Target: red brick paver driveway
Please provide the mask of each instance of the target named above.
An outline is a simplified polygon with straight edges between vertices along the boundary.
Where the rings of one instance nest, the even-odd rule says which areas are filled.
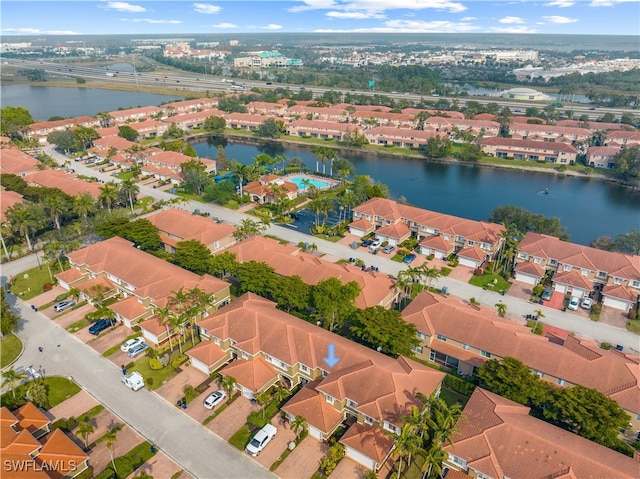
[[[319,462],[322,457],[326,455],[329,449],[327,445],[309,436],[307,436],[291,453],[279,467],[274,471],[281,479],[308,479],[315,473],[319,466]]]
[[[128,452],[143,441],[143,438],[132,429],[125,425],[117,434],[118,439],[114,445],[115,457],[122,456]],[[90,453],[90,457],[89,462],[93,467],[96,475],[105,469],[109,464],[111,460],[110,453],[106,446],[105,442],[101,441],[94,447]]]
[[[60,286],[56,286],[47,292],[45,292],[35,297],[28,301],[28,303],[33,305],[39,308],[43,305],[54,301],[60,295],[67,292],[65,289]]]
[[[87,344],[101,354],[112,347],[118,345],[118,346],[125,341],[126,337],[132,333],[132,330],[123,325],[119,324],[113,330],[109,329],[100,334],[98,337],[93,336],[88,342]]]
[[[218,382],[214,380],[210,385],[205,392],[204,392],[191,402],[185,412],[195,420],[201,423],[208,417],[224,404],[224,401],[212,410],[205,408],[203,404],[206,397],[213,392],[221,389]]]
[[[162,452],[158,452],[147,462],[142,465],[135,471],[126,478],[132,478],[139,474],[142,471],[155,478],[170,478],[182,469],[164,454]],[[190,479],[192,476],[185,472],[181,472],[180,479]]]
[[[69,310],[59,313],[55,312],[52,307],[43,311],[44,314],[53,319],[62,327],[66,329],[70,325],[84,318],[86,314],[95,311],[95,308],[89,304],[84,305],[77,308],[78,309]]]
[[[47,413],[54,421],[63,418],[78,417],[86,412],[99,403],[89,394],[83,390],[81,391],[54,407],[50,409]]]
[[[334,471],[329,475],[329,479],[363,479],[368,471],[365,467],[357,463],[348,457],[344,457],[338,464]]]
[[[252,405],[247,398],[240,396],[232,403],[210,423],[206,427],[226,441],[246,423],[247,418],[250,413],[257,410],[256,406]]]
[[[187,385],[195,387],[207,379],[204,373],[192,367],[184,367],[184,368],[181,372],[170,379],[155,391],[158,394],[172,404],[176,404],[177,400],[184,396],[183,388]]]
[[[296,440],[295,439],[295,433],[290,429],[288,425],[283,425],[280,420],[280,416],[276,415],[271,421],[271,424],[277,428],[277,434],[258,456],[254,458],[261,465],[268,469],[282,454],[287,449],[289,442]]]

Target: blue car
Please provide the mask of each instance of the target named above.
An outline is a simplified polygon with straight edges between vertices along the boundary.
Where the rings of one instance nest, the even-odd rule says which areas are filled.
[[[411,253],[411,254],[406,255],[403,260],[403,263],[409,264],[410,263],[414,260],[416,259],[416,254]]]
[[[112,326],[115,325],[116,321],[115,319],[98,319],[94,324],[89,327],[89,332],[94,335],[98,335],[99,333]]]

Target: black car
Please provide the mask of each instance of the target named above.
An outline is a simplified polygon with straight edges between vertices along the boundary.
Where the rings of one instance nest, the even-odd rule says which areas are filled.
[[[115,319],[98,319],[94,324],[89,327],[89,332],[94,335],[98,335],[99,333],[112,326],[115,325],[116,321]]]
[[[373,244],[373,239],[369,239],[362,241],[362,247],[367,247]]]

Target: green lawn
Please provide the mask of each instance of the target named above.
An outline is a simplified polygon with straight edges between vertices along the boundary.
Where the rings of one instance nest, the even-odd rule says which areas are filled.
[[[9,333],[4,339],[0,340],[0,368],[3,368],[8,365],[12,363],[18,356],[22,350],[23,346],[21,340],[13,333]]]
[[[136,360],[130,371],[137,371],[144,377],[145,385],[149,390],[153,390],[163,385],[164,382],[168,380],[176,374],[176,369],[171,366],[171,362],[180,355],[178,347],[174,343],[174,351],[170,355],[169,364],[160,370],[152,370],[149,365],[149,357],[145,355]],[[190,341],[183,345],[183,351],[185,352],[192,346]]]
[[[56,263],[55,268],[51,267],[51,275],[47,266],[43,265],[26,271],[15,276],[11,285],[10,291],[17,296],[26,301],[43,293],[43,286],[47,283],[53,283],[55,279],[50,276],[60,271],[59,270]]]
[[[73,333],[88,326],[90,323],[89,319],[84,318],[75,322],[67,327],[66,330],[71,333]]]
[[[640,334],[640,320],[628,320],[627,323],[627,330],[637,334]]]
[[[230,444],[240,450],[243,451],[248,443],[251,437],[251,432],[249,428],[249,425],[245,424],[235,433],[234,433],[229,440]]]
[[[511,285],[510,283],[509,283],[497,274],[487,274],[479,276],[474,275],[469,281],[469,284],[499,292],[500,291],[508,291]]]
[[[51,376],[53,377],[45,377],[44,381],[48,388],[48,399],[50,407],[54,407],[74,395],[80,392],[81,388],[74,383],[63,377]],[[18,407],[24,403],[28,383],[24,383],[15,389],[15,399],[12,392],[8,391],[0,397],[0,402],[11,409]]]

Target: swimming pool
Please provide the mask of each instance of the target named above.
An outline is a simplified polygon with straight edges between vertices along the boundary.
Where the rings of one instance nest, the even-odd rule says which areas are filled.
[[[309,186],[305,183],[307,182],[303,183],[304,180],[308,179],[311,185],[312,185],[319,189],[326,189],[330,187],[330,184],[327,182],[319,180],[312,178],[301,176],[288,176],[286,180],[293,182],[300,190],[304,190]]]

